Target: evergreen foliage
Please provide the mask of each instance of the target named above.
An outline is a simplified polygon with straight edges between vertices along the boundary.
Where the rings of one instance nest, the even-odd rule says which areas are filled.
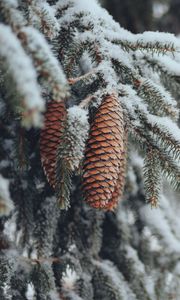
[[[163,188],[168,182],[178,190],[180,182],[180,130],[177,125],[179,116],[178,102],[180,83],[180,42],[174,35],[155,32],[146,32],[135,35],[120,27],[104,9],[94,0],[32,0],[28,1],[0,0],[0,193],[0,299],[36,300],[78,299],[90,300],[108,299],[149,300],[179,298],[180,262],[180,222],[178,217],[179,205],[176,201],[175,192],[166,191],[166,197]],[[116,179],[103,179],[112,189],[108,202],[113,200],[113,206],[93,205],[97,208],[111,209],[118,204],[120,196],[123,200],[114,212],[107,212],[90,207],[84,202],[94,193],[87,194],[81,180],[89,163],[87,156],[93,133],[97,140],[91,144],[97,145],[101,152],[100,162],[103,163],[102,140],[97,139],[104,136],[113,150],[107,154],[110,164],[114,155]],[[113,135],[110,130],[106,135],[118,112],[122,113],[115,128],[121,132],[116,137],[118,146],[111,143]],[[110,99],[115,94],[116,108],[112,114],[110,100],[106,109],[104,99]],[[112,166],[108,169],[104,165],[105,172],[112,176]],[[95,164],[95,169],[99,176],[103,174],[99,167]],[[95,161],[99,161],[98,154],[96,150],[93,154]],[[157,209],[151,210],[149,203],[154,206],[160,205]],[[124,195],[122,196],[125,176],[126,182]],[[95,190],[99,197],[102,191]],[[90,181],[95,179],[88,175]]]

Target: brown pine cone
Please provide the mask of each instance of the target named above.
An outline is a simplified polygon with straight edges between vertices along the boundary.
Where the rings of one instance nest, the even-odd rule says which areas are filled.
[[[121,166],[125,156],[124,141],[124,127],[123,112],[116,95],[112,94],[105,97],[96,114],[90,130],[90,135],[87,144],[83,169],[83,187],[85,199],[89,205],[96,208],[112,210],[117,206],[117,196],[120,192],[119,188],[123,189],[124,179],[122,183],[121,170]]]
[[[64,102],[57,102],[53,101],[49,103],[48,103],[46,112],[44,118],[44,127],[41,132],[40,139],[40,148],[41,160],[44,170],[45,173],[47,177],[48,181],[53,188],[55,188],[56,182],[56,173],[55,169],[56,163],[56,158],[58,146],[61,141],[61,139],[64,127],[64,122],[66,118],[66,110]]]

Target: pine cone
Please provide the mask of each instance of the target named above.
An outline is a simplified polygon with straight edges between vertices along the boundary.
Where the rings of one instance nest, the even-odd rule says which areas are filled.
[[[90,206],[97,208],[101,208],[111,210],[117,206],[118,195],[121,193],[120,189],[123,190],[124,182],[124,177],[121,173],[122,161],[125,160],[124,137],[124,127],[123,112],[116,95],[114,94],[105,97],[96,114],[90,130],[90,135],[87,144],[83,169],[83,186],[85,199]]]
[[[40,149],[41,159],[45,174],[46,174],[48,181],[53,188],[55,188],[56,184],[56,158],[58,146],[61,141],[61,139],[64,127],[64,122],[66,118],[66,110],[64,102],[57,102],[53,101],[49,103],[48,103],[46,112],[44,118],[45,118],[44,123],[44,127],[41,132],[40,141]]]

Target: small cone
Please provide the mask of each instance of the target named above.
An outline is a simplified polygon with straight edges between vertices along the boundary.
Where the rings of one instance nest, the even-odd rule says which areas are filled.
[[[120,189],[123,190],[124,182],[123,177],[121,174],[121,162],[125,159],[124,138],[124,127],[123,112],[116,95],[112,94],[105,97],[96,114],[90,129],[90,135],[87,144],[83,169],[83,189],[86,202],[93,207],[108,210],[113,210],[117,205],[117,198],[120,193]]]
[[[41,160],[45,174],[46,174],[48,182],[54,189],[56,185],[56,159],[58,146],[61,141],[61,139],[64,127],[64,122],[66,118],[66,110],[64,102],[57,102],[53,101],[49,103],[48,103],[46,112],[44,116],[44,127],[41,132],[40,139],[40,150]]]

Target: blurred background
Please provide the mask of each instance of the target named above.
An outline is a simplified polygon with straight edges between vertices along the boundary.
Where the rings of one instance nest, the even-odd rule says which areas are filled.
[[[180,0],[100,0],[101,4],[107,9],[117,22],[118,21],[121,25],[121,26],[135,33],[142,32],[148,30],[155,30],[174,33],[179,36],[180,32]]]

